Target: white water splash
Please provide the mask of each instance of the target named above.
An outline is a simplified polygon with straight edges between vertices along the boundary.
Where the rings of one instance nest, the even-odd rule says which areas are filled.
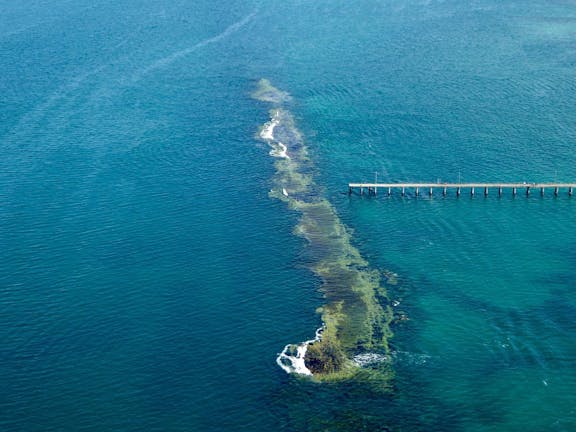
[[[305,366],[305,356],[308,346],[313,343],[320,341],[322,337],[322,333],[324,329],[324,325],[316,330],[315,338],[301,343],[297,345],[290,344],[286,345],[281,353],[277,357],[276,362],[286,373],[294,373],[308,376],[312,376],[312,372]]]
[[[271,121],[267,122],[263,127],[259,135],[261,139],[265,140],[272,149],[268,155],[279,158],[290,159],[290,157],[287,152],[287,146],[280,142],[275,140],[274,131],[275,128],[280,122],[279,116],[281,116],[277,110],[272,117]]]
[[[287,147],[282,143],[278,142],[276,146],[273,146],[273,148],[269,153],[269,155],[275,157],[279,158],[290,159],[290,158],[287,153]]]
[[[276,113],[271,121],[266,123],[262,129],[260,133],[260,138],[261,138],[268,141],[272,141],[275,139],[274,136],[274,131],[275,127],[279,124],[279,120],[277,119],[277,115]]]
[[[352,361],[356,366],[361,367],[369,366],[374,364],[391,361],[387,355],[376,353],[363,353],[355,356]]]

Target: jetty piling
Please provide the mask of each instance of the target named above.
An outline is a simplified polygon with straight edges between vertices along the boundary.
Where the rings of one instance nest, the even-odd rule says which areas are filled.
[[[434,188],[442,188],[442,196],[446,197],[450,190],[455,190],[456,197],[460,197],[462,192],[462,188],[469,189],[471,197],[474,197],[476,188],[481,188],[485,197],[488,197],[490,188],[498,191],[498,197],[502,197],[505,189],[511,190],[513,198],[517,196],[519,188],[525,188],[525,193],[528,198],[532,189],[539,189],[541,198],[545,196],[545,189],[549,188],[553,189],[555,197],[558,197],[561,189],[567,190],[568,196],[572,196],[576,187],[576,183],[528,183],[524,182],[520,183],[505,183],[500,183],[349,183],[348,188],[349,194],[353,194],[354,190],[358,190],[360,195],[364,195],[364,189],[367,189],[369,195],[377,196],[377,192],[378,188],[382,188],[387,191],[387,196],[391,196],[394,189],[400,189],[402,198],[407,195],[407,190],[412,189],[416,197],[420,196],[420,189],[428,190],[428,196],[433,198]]]

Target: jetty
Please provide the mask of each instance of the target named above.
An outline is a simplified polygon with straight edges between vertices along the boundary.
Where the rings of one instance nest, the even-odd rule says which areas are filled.
[[[413,191],[415,196],[419,196],[423,191],[432,197],[435,190],[439,190],[442,196],[446,196],[449,191],[454,191],[456,196],[459,197],[464,193],[468,193],[471,197],[475,195],[477,191],[485,196],[489,196],[489,191],[493,190],[499,197],[503,196],[504,190],[510,190],[512,195],[515,196],[521,191],[528,197],[533,190],[539,192],[544,197],[546,189],[552,191],[554,196],[558,196],[561,190],[567,192],[568,196],[572,196],[576,187],[576,183],[506,183],[502,183],[349,183],[349,194],[352,194],[354,190],[358,190],[359,194],[363,195],[365,190],[370,195],[377,195],[379,190],[383,190],[388,196],[392,195],[392,190],[400,190],[401,196],[406,196],[407,191]]]

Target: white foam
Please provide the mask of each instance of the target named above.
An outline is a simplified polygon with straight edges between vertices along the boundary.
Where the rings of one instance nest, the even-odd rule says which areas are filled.
[[[287,148],[284,144],[279,142],[275,144],[269,142],[269,144],[272,148],[268,155],[279,158],[290,159],[289,155],[287,153]]]
[[[313,343],[321,340],[322,333],[324,329],[324,325],[316,330],[315,337],[314,339],[303,342],[297,345],[291,344],[286,345],[281,353],[277,357],[276,362],[286,373],[294,373],[302,375],[312,376],[312,372],[305,366],[305,356],[308,346]],[[294,354],[289,354],[289,352],[294,351],[294,347],[296,348]]]
[[[306,367],[304,358],[306,353],[308,344],[306,343],[302,343],[297,346],[296,350],[296,354],[289,355],[288,352],[294,345],[290,344],[286,345],[283,351],[279,355],[276,360],[277,363],[285,372],[311,376],[312,372]]]
[[[279,122],[278,120],[274,119],[269,122],[265,124],[260,133],[260,137],[265,140],[269,141],[273,141],[275,139],[273,133],[275,128]]]
[[[271,120],[264,125],[259,135],[261,139],[265,140],[272,149],[268,155],[279,158],[290,159],[290,157],[287,152],[287,146],[281,142],[277,141],[274,135],[274,130],[280,122],[280,114],[277,110],[272,116]]]
[[[376,353],[364,353],[354,356],[352,361],[356,366],[363,367],[378,363],[385,362],[389,361],[389,357],[387,355]]]

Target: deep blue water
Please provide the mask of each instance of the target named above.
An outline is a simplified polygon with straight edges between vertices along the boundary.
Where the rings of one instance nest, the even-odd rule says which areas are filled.
[[[576,201],[567,197],[460,197],[365,197],[344,195],[347,182],[373,179],[429,181],[576,181],[576,4],[572,1],[287,1],[168,2],[160,1],[35,1],[15,3],[0,0],[0,373],[0,431],[222,431],[231,430],[342,431],[576,431]],[[398,273],[398,284],[387,288],[409,319],[393,327],[394,391],[382,394],[364,383],[320,384],[288,376],[274,362],[284,344],[309,339],[321,321],[315,311],[323,302],[316,279],[304,264],[305,242],[292,232],[299,216],[268,195],[275,169],[267,147],[254,136],[268,117],[267,106],[249,97],[259,79],[265,77],[294,97],[290,105],[316,168],[315,179],[353,234],[354,243],[373,267]]]

